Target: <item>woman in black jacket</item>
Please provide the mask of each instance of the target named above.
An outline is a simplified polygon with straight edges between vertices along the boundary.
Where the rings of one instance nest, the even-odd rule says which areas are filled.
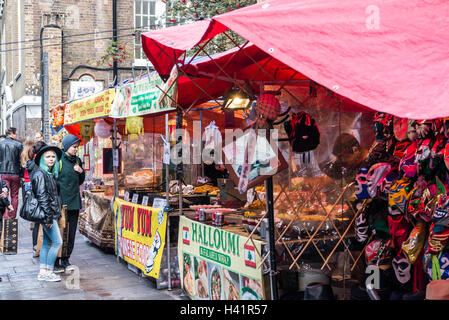
[[[45,219],[41,222],[43,229],[43,241],[40,253],[40,272],[38,276],[38,280],[43,281],[61,281],[60,276],[54,273],[54,265],[59,249],[62,245],[62,241],[57,221],[61,214],[61,202],[58,184],[56,180],[59,172],[59,162],[62,152],[58,147],[45,145],[36,143],[34,152],[36,153],[35,159],[26,161],[26,169],[30,177],[32,190],[34,195],[38,201],[40,209],[45,212]]]

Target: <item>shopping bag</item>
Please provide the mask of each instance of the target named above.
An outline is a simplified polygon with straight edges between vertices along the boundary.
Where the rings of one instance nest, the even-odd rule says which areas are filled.
[[[63,257],[67,257],[68,243],[68,237],[69,231],[68,233],[69,228],[67,222],[67,207],[68,206],[64,205],[61,211],[61,217],[58,221],[58,224],[61,236],[63,243],[58,252],[58,256],[59,258]]]
[[[0,241],[0,253],[9,255],[17,254],[18,238],[18,219],[13,219],[7,218],[9,219],[3,219],[2,230]]]

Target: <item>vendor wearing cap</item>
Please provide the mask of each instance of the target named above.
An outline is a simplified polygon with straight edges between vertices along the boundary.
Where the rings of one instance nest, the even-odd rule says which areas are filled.
[[[61,258],[60,264],[67,271],[74,270],[70,263],[69,259],[74,247],[75,238],[79,215],[79,211],[81,207],[80,185],[85,181],[85,173],[82,167],[82,163],[80,158],[76,156],[81,140],[76,136],[69,134],[63,138],[62,143],[64,152],[61,161],[61,166],[58,180],[60,184],[62,201],[63,205],[67,205],[67,225],[69,229],[68,242],[67,256]]]

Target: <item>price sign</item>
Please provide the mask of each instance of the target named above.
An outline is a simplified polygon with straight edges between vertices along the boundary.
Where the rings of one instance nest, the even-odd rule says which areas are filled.
[[[144,196],[142,200],[142,205],[144,206],[148,206],[148,202],[149,198],[148,196]]]
[[[166,199],[160,198],[155,198],[153,201],[153,207],[156,208],[164,208],[166,205],[167,204]]]
[[[136,193],[134,195],[133,193],[132,202],[133,203],[137,204],[139,195]]]

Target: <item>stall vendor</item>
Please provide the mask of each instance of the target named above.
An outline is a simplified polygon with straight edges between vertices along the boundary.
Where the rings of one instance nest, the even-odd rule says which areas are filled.
[[[363,165],[369,150],[361,148],[357,139],[352,135],[348,133],[343,133],[337,137],[334,144],[332,152],[336,158],[326,163],[320,165],[321,170],[328,176],[333,179],[340,179],[345,178],[348,182],[354,180],[359,170]]]
[[[205,176],[209,178],[211,183],[215,186],[218,186],[218,179],[221,178],[228,178],[228,171],[226,170],[224,165],[222,164],[210,163],[212,164],[204,164],[204,172]]]

